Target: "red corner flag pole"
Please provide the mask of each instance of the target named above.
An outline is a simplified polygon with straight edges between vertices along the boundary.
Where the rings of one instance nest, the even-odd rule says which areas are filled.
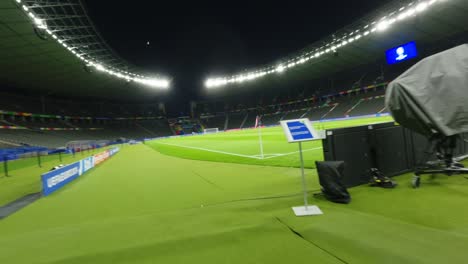
[[[264,157],[263,146],[261,130],[261,117],[258,115],[257,114],[255,126],[258,130],[259,139],[260,149],[260,153],[262,160]]]

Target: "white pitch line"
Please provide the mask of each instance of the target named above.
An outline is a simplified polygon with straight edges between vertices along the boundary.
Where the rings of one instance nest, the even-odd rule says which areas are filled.
[[[294,151],[296,152],[292,152],[281,154],[277,154],[276,156],[268,157],[267,157],[263,159],[268,159],[280,157],[288,155],[293,155],[291,154],[299,153],[299,151]],[[318,147],[316,148],[308,149],[302,151],[305,152],[315,150],[322,149],[322,147]]]
[[[256,159],[260,160],[267,159],[275,158],[294,154],[300,152],[298,151],[297,151],[286,153],[263,154],[266,156],[274,155],[270,157],[263,157],[265,158],[258,157],[261,155],[246,155],[228,152],[214,150],[203,148],[186,146],[182,145],[167,143],[158,142],[158,144],[161,144],[186,148],[200,150],[210,152],[223,154],[242,157]],[[303,150],[303,152],[311,151],[315,150],[322,149],[322,147],[319,147],[315,148]]]
[[[217,153],[229,155],[242,157],[256,159],[260,159],[262,158],[258,157],[233,153],[222,151],[220,151],[208,149],[203,148],[186,146],[174,144],[158,142],[158,144],[161,144],[175,146],[185,148],[200,150],[204,151]]]

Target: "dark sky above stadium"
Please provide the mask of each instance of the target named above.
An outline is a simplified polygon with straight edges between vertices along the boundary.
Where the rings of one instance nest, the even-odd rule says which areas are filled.
[[[111,47],[122,57],[130,62],[147,70],[164,73],[174,78],[172,87],[188,97],[194,96],[202,87],[204,78],[213,75],[235,73],[244,69],[273,62],[314,42],[353,22],[382,5],[382,1],[368,0],[284,1],[176,1],[147,1],[85,0],[90,15],[98,30]]]

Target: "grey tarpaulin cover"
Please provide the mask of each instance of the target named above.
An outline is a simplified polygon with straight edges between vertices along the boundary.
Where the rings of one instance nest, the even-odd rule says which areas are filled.
[[[412,67],[389,84],[386,93],[386,106],[396,121],[405,127],[421,134],[429,136],[436,132],[441,134],[447,136],[468,132],[468,44],[464,44],[426,58]]]

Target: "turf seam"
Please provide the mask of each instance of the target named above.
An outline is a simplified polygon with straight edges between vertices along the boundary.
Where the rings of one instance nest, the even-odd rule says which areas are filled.
[[[327,254],[333,257],[339,261],[346,264],[350,264],[348,262],[336,255],[315,243],[314,242],[307,239],[301,234],[290,226],[277,217],[274,218],[281,224],[286,227],[295,235],[299,237],[308,243],[323,251]]]
[[[194,174],[200,178],[204,181],[211,185],[212,185],[219,189],[224,190],[222,187],[211,181],[207,179],[200,174],[195,171],[192,170],[193,175]]]
[[[211,204],[205,205],[208,206],[215,206],[233,203],[239,202],[256,201],[262,200],[277,199],[289,198],[303,195],[302,191],[301,193],[290,194],[275,196],[256,197],[252,198],[246,198],[233,200],[222,202]],[[319,190],[317,190],[310,190],[307,192],[315,192]]]

